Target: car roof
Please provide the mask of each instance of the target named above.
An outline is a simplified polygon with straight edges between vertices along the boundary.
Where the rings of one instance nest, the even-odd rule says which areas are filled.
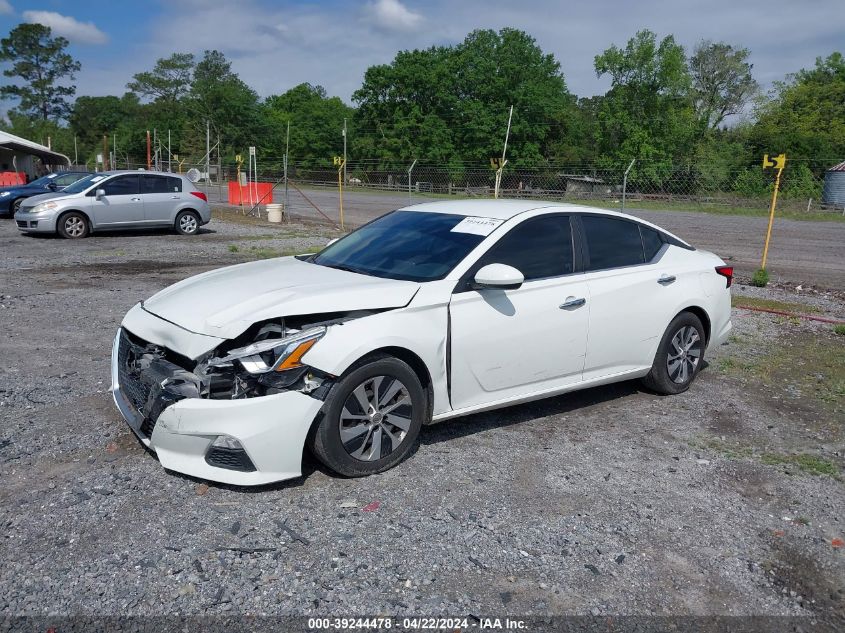
[[[651,227],[688,245],[688,243],[665,229],[640,218],[616,211],[589,206],[568,203],[537,200],[514,200],[504,199],[488,200],[463,200],[428,202],[404,207],[401,210],[483,217],[504,220],[508,220],[518,215],[529,211],[540,210],[545,210],[549,212],[586,213],[603,215],[627,219]]]
[[[167,176],[185,178],[184,174],[160,171],[141,169],[134,170],[112,170],[104,172],[99,172],[101,175],[106,176],[122,174],[137,174],[160,175]]]

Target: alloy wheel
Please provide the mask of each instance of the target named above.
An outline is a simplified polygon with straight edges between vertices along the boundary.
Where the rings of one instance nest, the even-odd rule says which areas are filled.
[[[85,232],[85,224],[83,220],[76,216],[71,216],[65,220],[64,226],[66,234],[71,237],[76,238],[81,237]]]
[[[196,218],[191,214],[188,213],[182,216],[179,221],[180,228],[182,232],[190,234],[196,232],[198,226]]]
[[[387,376],[375,376],[365,380],[350,393],[345,402],[339,418],[340,439],[345,451],[352,457],[361,461],[376,461],[389,455],[399,447],[405,439],[410,428],[413,414],[413,408],[410,395],[406,386],[398,378]]]
[[[672,381],[678,384],[683,384],[691,380],[697,369],[701,357],[702,345],[701,337],[695,327],[687,325],[676,332],[671,341],[667,359],[668,374]]]

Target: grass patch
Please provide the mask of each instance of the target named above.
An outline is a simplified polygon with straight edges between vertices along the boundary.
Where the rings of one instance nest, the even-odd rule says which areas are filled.
[[[817,307],[794,302],[788,302],[771,299],[753,297],[739,296],[734,295],[731,299],[733,308],[747,308],[770,309],[786,312],[803,313],[817,313],[820,311]]]
[[[759,269],[754,272],[750,282],[752,286],[761,287],[766,287],[769,281],[769,276],[768,272],[764,269]]]
[[[230,244],[228,247],[228,251],[232,253],[235,253],[239,251],[239,247],[235,244]]]
[[[845,336],[845,324],[838,324],[834,326],[833,330],[835,334]]]
[[[773,453],[765,453],[760,456],[761,463],[768,465],[790,465],[798,467],[800,470],[815,475],[825,475],[836,476],[840,473],[838,467],[833,463],[825,459],[805,453],[793,455],[789,455]]]

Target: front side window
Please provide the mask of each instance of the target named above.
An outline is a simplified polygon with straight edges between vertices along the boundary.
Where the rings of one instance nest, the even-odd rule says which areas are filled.
[[[139,193],[139,175],[126,175],[115,177],[103,183],[100,188],[104,190],[106,196],[135,195]]]
[[[465,228],[465,216],[453,214],[412,211],[394,211],[356,230],[309,259],[314,264],[385,278],[423,282],[443,278],[483,240],[484,236]]]
[[[69,174],[63,174],[56,177],[54,181],[57,187],[65,187],[79,180],[84,175],[77,173],[73,173]]]
[[[522,273],[526,281],[569,274],[574,271],[572,237],[569,216],[559,215],[552,215],[529,219],[514,227],[485,253],[473,269],[476,270],[485,265],[496,263],[504,264],[514,267]]]
[[[582,219],[589,259],[588,270],[599,270],[636,265],[644,263],[643,245],[638,224],[628,221],[609,217],[593,216],[584,215]]]

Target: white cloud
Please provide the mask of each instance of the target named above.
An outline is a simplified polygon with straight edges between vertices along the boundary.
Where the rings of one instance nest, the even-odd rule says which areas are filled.
[[[418,27],[425,20],[421,14],[411,11],[398,0],[374,0],[366,5],[365,12],[374,25],[382,29],[393,31],[410,31]]]
[[[0,15],[9,15],[14,14],[14,10],[10,3],[6,0],[0,0]]]
[[[108,42],[109,37],[91,22],[81,22],[72,17],[49,11],[24,11],[23,16],[28,22],[41,24],[50,27],[54,35],[63,36],[73,43],[86,44],[103,44]]]

